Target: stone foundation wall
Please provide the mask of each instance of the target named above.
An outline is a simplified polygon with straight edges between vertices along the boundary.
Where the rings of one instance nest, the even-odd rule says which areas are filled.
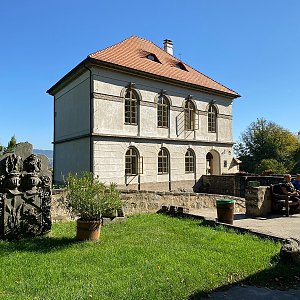
[[[125,190],[121,190],[121,197],[123,204],[125,215],[129,215],[138,213],[157,212],[161,207],[163,205],[170,206],[168,205],[180,206],[191,209],[214,208],[216,204],[216,199],[220,198],[224,198],[224,195],[217,195],[200,193],[178,192],[148,191]],[[66,194],[66,190],[62,189],[58,190],[53,190],[52,203],[52,221],[69,220],[70,216],[64,207]],[[236,200],[235,211],[237,213],[245,213],[245,199],[231,196],[225,196],[228,198]]]
[[[169,185],[169,181],[161,182],[145,183],[141,183],[140,186],[137,184],[129,184],[128,186],[122,185],[118,185],[119,190],[124,190],[128,191],[129,190],[134,191],[132,190],[139,191],[137,190],[152,191],[170,191],[170,187],[172,192],[177,192],[175,191],[186,192],[193,192],[194,190],[193,191],[195,184],[195,180],[183,180],[181,181],[172,181]]]

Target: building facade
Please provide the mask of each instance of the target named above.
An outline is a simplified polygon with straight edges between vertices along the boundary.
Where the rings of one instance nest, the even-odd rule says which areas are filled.
[[[137,189],[162,190],[191,189],[203,174],[218,174],[235,173],[238,169],[238,162],[233,158],[232,117],[232,101],[240,95],[216,82],[190,67],[173,56],[172,42],[165,39],[164,50],[149,41],[133,36],[116,45],[90,55],[46,92],[54,96],[54,182],[62,182],[69,172],[91,171],[105,183],[114,182],[119,186]]]

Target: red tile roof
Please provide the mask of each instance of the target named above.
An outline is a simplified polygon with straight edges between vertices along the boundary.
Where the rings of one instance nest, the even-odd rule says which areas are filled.
[[[179,69],[176,64],[181,61],[171,55],[150,41],[132,35],[132,37],[112,46],[91,54],[87,57],[101,61],[110,63],[124,67],[172,79],[206,88],[219,92],[228,94],[234,98],[240,96],[239,94],[215,81],[203,74],[182,62],[186,70]],[[147,58],[148,54],[154,54],[160,62],[153,61]]]

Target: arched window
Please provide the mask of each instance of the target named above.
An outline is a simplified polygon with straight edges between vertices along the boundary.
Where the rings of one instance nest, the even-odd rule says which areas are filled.
[[[169,173],[169,153],[167,149],[163,148],[159,151],[158,156],[158,174],[165,174]]]
[[[217,110],[215,106],[211,104],[209,107],[208,112],[208,132],[216,132],[216,124],[217,114]]]
[[[185,155],[185,172],[188,173],[193,173],[195,170],[195,155],[193,150],[189,149],[188,149]]]
[[[160,96],[158,97],[157,106],[157,126],[160,127],[168,127],[169,120],[169,103],[168,99],[164,96]]]
[[[195,130],[195,107],[192,101],[188,100],[187,100],[185,104],[184,118],[185,122],[185,130]]]
[[[132,89],[128,89],[125,95],[125,123],[127,124],[131,124],[136,125],[138,121],[138,112],[139,98],[137,93]]]
[[[137,175],[138,173],[138,162],[139,156],[138,152],[134,147],[133,149],[132,147],[128,149],[125,155],[125,174],[128,175]]]
[[[213,155],[209,152],[208,154],[207,152],[206,159],[206,175],[212,175],[213,173]]]

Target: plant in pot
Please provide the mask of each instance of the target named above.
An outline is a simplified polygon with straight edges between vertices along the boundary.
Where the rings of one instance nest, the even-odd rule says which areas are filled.
[[[103,196],[101,200],[102,213],[102,217],[113,218],[117,216],[118,216],[118,210],[119,212],[122,208],[122,204],[120,198],[120,194],[118,190],[116,188],[116,184],[112,183],[108,186],[105,186],[104,192]]]
[[[119,193],[116,189],[116,184],[111,184],[107,187],[89,172],[84,172],[80,175],[76,174],[69,174],[67,181],[68,194],[67,195],[67,206],[72,215],[77,216],[77,234],[76,238],[79,240],[98,240],[100,235],[101,223],[103,215],[121,209],[122,206]]]

